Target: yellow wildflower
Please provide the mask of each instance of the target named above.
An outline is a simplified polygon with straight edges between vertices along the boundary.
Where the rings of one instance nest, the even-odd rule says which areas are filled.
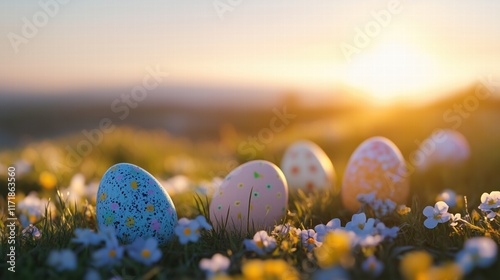
[[[318,262],[318,265],[322,268],[326,268],[334,266],[340,263],[344,259],[350,256],[350,237],[348,233],[344,231],[337,230],[337,231],[330,232],[325,236],[324,241],[321,247],[316,247],[314,253]]]
[[[57,179],[55,175],[47,171],[44,171],[40,173],[39,178],[39,182],[41,186],[45,189],[49,190],[53,189],[56,185],[57,183]]]
[[[433,261],[431,255],[424,251],[417,251],[411,252],[406,254],[403,258],[400,263],[400,270],[405,280],[421,280],[428,279],[425,276],[431,266]]]
[[[263,279],[266,280],[276,280],[281,279],[285,280],[292,279],[299,279],[297,271],[284,260],[280,259],[272,259],[270,260],[251,260],[245,263],[242,267],[242,271],[244,279],[251,280]]]
[[[425,273],[421,274],[421,275],[418,280],[422,279],[429,280],[457,280],[462,279],[463,273],[459,265],[455,263],[447,263],[441,266],[435,266],[431,268]]]

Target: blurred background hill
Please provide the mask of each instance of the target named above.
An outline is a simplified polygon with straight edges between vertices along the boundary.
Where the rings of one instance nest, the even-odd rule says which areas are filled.
[[[400,149],[406,159],[436,129],[455,129],[464,134],[471,146],[472,156],[467,166],[457,170],[435,169],[429,174],[412,174],[413,187],[433,193],[445,187],[452,188],[477,196],[477,189],[491,190],[500,185],[498,170],[500,163],[500,100],[494,95],[481,100],[476,97],[480,84],[472,84],[433,102],[424,104],[396,103],[384,106],[347,98],[341,103],[302,102],[307,95],[294,92],[285,92],[273,101],[251,103],[237,98],[218,103],[207,97],[207,105],[199,100],[193,104],[155,97],[154,93],[130,112],[123,121],[111,109],[112,96],[120,96],[120,91],[100,97],[84,95],[51,96],[35,99],[31,96],[3,94],[0,109],[0,164],[5,166],[22,163],[29,166],[31,173],[23,178],[23,189],[41,189],[39,174],[46,171],[54,175],[61,186],[67,185],[74,174],[81,173],[89,180],[98,180],[109,166],[118,162],[136,163],[163,179],[176,175],[185,175],[194,180],[209,180],[214,177],[223,177],[239,164],[254,159],[267,159],[279,165],[284,151],[289,144],[301,139],[309,139],[321,146],[332,160],[338,175],[338,186],[350,155],[363,140],[373,136],[383,136],[392,140]],[[100,143],[81,148],[81,143],[89,140],[82,131],[95,131],[104,117],[111,120],[113,132],[104,133]],[[271,120],[279,117],[277,111],[291,116],[279,131],[269,133]],[[473,99],[477,99],[474,107],[463,105]],[[455,110],[457,105],[463,108],[462,114]],[[266,95],[263,91],[254,95]]]
[[[122,121],[121,114],[112,108],[113,101],[119,100],[121,95],[128,94],[127,89],[116,89],[104,91],[91,91],[69,94],[31,94],[5,90],[0,93],[0,149],[19,147],[43,139],[66,136],[86,130],[96,129],[103,118],[109,118],[114,125],[138,127],[144,129],[161,129],[174,136],[180,136],[195,140],[219,140],[222,127],[232,127],[243,135],[257,133],[259,129],[265,127],[273,115],[273,110],[285,110],[297,116],[293,121],[293,126],[325,126],[324,135],[339,135],[346,132],[364,137],[375,134],[384,134],[395,137],[399,134],[414,135],[429,133],[434,127],[446,127],[445,112],[454,109],[455,104],[462,106],[468,96],[474,97],[475,90],[482,85],[478,83],[446,94],[438,93],[445,97],[426,103],[397,102],[382,106],[372,103],[360,93],[335,91],[335,102],[322,100],[316,96],[292,91],[277,94],[270,89],[232,88],[186,88],[180,87],[160,88],[149,94],[146,100],[139,102],[135,108],[130,107],[128,115]],[[471,120],[464,118],[464,124],[473,123],[481,118],[495,117],[500,107],[498,97],[494,95],[485,100],[479,100]],[[305,133],[304,138],[320,136]],[[482,127],[495,122],[488,121]],[[458,113],[454,112],[448,118]]]

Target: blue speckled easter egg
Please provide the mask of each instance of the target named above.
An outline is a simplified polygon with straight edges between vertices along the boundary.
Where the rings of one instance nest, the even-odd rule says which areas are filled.
[[[163,244],[172,238],[174,234],[174,228],[178,219],[174,204],[168,194],[157,180],[149,173],[143,169],[135,165],[127,163],[120,163],[113,166],[106,171],[100,183],[96,200],[96,212],[98,227],[101,229],[107,226],[113,226],[120,241],[124,243],[129,243],[140,237],[146,238],[151,237],[156,238],[159,243]]]

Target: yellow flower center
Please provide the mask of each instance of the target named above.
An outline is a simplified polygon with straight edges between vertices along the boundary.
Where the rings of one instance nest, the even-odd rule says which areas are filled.
[[[434,217],[434,219],[439,220],[441,220],[442,216],[442,214],[435,214]]]
[[[256,241],[256,243],[257,247],[261,248],[265,247],[264,246],[263,242],[259,240],[260,241]]]
[[[307,239],[307,243],[310,244],[314,244],[315,242],[314,238],[310,237]]]
[[[142,257],[147,258],[149,258],[151,254],[151,252],[149,250],[145,249],[141,252]]]
[[[374,271],[376,267],[376,263],[374,262],[370,262],[369,265],[369,269],[370,271]]]
[[[190,228],[185,228],[184,231],[185,236],[186,235],[190,235],[191,233],[191,232]]]
[[[480,259],[480,256],[476,253],[474,254],[472,254],[471,258],[473,262],[473,263],[477,263]]]
[[[116,254],[116,251],[114,250],[110,250],[108,254],[110,256],[108,257],[115,258]]]
[[[137,189],[138,185],[136,181],[132,181],[134,182],[131,182],[131,186],[134,190]]]
[[[496,203],[495,200],[491,199],[488,200],[488,205],[490,205],[490,206],[495,204]]]
[[[358,224],[358,228],[362,230],[364,229],[365,225],[366,224]]]

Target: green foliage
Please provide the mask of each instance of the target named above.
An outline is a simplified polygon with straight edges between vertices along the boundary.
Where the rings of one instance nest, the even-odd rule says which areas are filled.
[[[221,139],[224,145],[216,141],[193,141],[173,137],[161,131],[147,131],[129,128],[118,128],[115,132],[106,136],[79,165],[69,167],[64,149],[68,145],[75,147],[80,139],[79,135],[38,142],[13,150],[0,152],[0,161],[4,164],[11,164],[21,157],[33,162],[33,171],[18,178],[17,193],[20,199],[31,191],[37,191],[40,196],[51,198],[56,209],[47,208],[44,217],[33,224],[43,233],[40,239],[21,235],[22,228],[17,227],[17,279],[53,279],[82,278],[91,262],[91,250],[82,249],[70,242],[76,228],[88,228],[96,230],[94,203],[83,201],[77,205],[68,205],[65,196],[52,189],[46,189],[40,184],[39,176],[42,171],[52,172],[58,179],[57,187],[63,190],[75,173],[83,173],[88,182],[99,179],[108,167],[118,162],[130,162],[145,168],[158,178],[165,179],[178,174],[184,174],[195,182],[225,176],[239,163],[248,159],[238,153],[238,144],[246,138],[240,135],[229,139]],[[498,190],[500,183],[499,167],[500,155],[497,145],[500,137],[498,132],[489,133],[473,128],[478,122],[464,123],[463,130],[470,140],[473,158],[468,165],[455,168],[437,167],[426,173],[413,173],[411,177],[411,197],[407,205],[412,209],[407,215],[392,214],[382,219],[388,226],[400,226],[399,236],[392,242],[385,242],[377,248],[377,257],[383,261],[386,268],[379,279],[400,279],[398,267],[401,256],[410,251],[423,249],[432,254],[435,263],[439,264],[452,259],[454,254],[462,248],[465,240],[475,236],[489,236],[500,244],[499,217],[489,222],[477,208],[482,193]],[[350,126],[359,128],[363,132],[342,131],[343,120],[339,119],[328,123],[333,130],[337,129],[338,135],[330,139],[323,136],[325,123],[315,126],[304,127],[299,124],[292,124],[282,133],[275,135],[275,140],[258,153],[258,157],[278,163],[286,145],[306,135],[323,147],[334,163],[338,176],[335,189],[307,193],[300,191],[291,191],[289,197],[289,210],[282,224],[289,223],[300,229],[310,229],[320,223],[325,223],[334,218],[340,218],[343,226],[353,215],[342,206],[338,188],[348,158],[356,146],[367,137],[375,133],[387,136],[396,142],[405,156],[418,147],[413,143],[415,139],[423,140],[431,130],[421,127],[409,129],[404,117],[398,121],[397,116],[406,112],[400,111],[391,114],[382,115],[379,119],[395,124],[393,128],[376,129],[367,118],[348,118]],[[166,278],[183,279],[198,279],[205,276],[198,266],[199,261],[216,253],[222,253],[231,259],[230,275],[240,275],[243,263],[258,256],[244,250],[243,240],[252,236],[254,232],[248,232],[245,236],[228,234],[222,229],[203,232],[198,243],[183,245],[176,240],[162,246],[163,257],[156,265],[149,267],[141,265],[126,256],[121,266],[110,269],[98,269],[99,273],[107,278],[118,275],[125,279],[162,279]],[[425,206],[434,205],[436,196],[443,188],[450,188],[467,197],[468,204],[449,210],[454,213],[461,213],[466,222],[455,228],[443,223],[431,230],[423,225],[424,218],[422,211]],[[313,258],[292,235],[277,239],[278,249],[266,258],[277,258],[284,259],[298,270],[302,278],[309,278],[318,267]],[[201,214],[209,220],[209,197],[193,191],[171,195],[180,217],[192,218]],[[76,271],[58,273],[46,264],[50,250],[68,248],[77,251],[78,267]],[[474,278],[492,279],[492,275],[500,275],[500,260],[490,268],[477,271],[467,277]],[[1,255],[5,256],[8,251],[6,221],[6,214],[2,212],[0,227]],[[443,109],[438,107],[435,114],[427,116],[422,112],[422,122],[434,120],[433,124],[440,125],[435,119]],[[351,272],[354,278],[370,278],[357,265]],[[14,278],[13,274],[6,273],[6,264],[1,263],[2,279]],[[68,168],[54,168],[54,161],[63,164]],[[0,176],[0,185],[6,186],[6,178]],[[2,187],[0,194],[5,198],[6,190]],[[358,252],[357,264],[364,252]],[[5,199],[0,205],[5,208]]]

